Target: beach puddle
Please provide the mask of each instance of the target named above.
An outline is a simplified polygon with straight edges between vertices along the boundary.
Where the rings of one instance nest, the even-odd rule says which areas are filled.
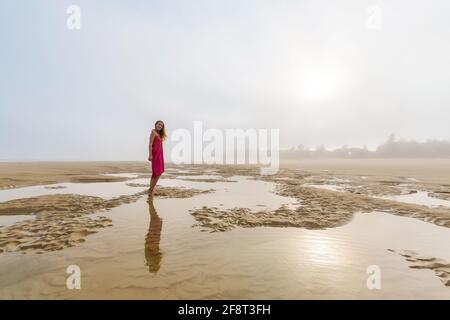
[[[0,202],[3,202],[11,200],[35,197],[54,194],[77,194],[89,196],[97,196],[105,199],[109,199],[123,195],[131,195],[140,191],[135,188],[128,186],[129,181],[122,181],[118,182],[104,182],[82,183],[64,183],[49,185],[25,187],[5,190],[0,190]],[[131,180],[134,182],[138,180],[148,183],[148,179],[139,179],[135,180]],[[141,187],[141,191],[146,188]]]
[[[214,189],[212,193],[198,193],[191,197],[181,198],[148,198],[144,196],[133,202],[123,204],[108,211],[89,215],[92,219],[99,215],[109,218],[112,225],[86,237],[86,241],[60,251],[38,253],[0,252],[0,298],[89,299],[268,299],[379,299],[423,298],[450,299],[450,289],[429,269],[413,269],[397,251],[408,250],[450,261],[450,229],[415,219],[381,212],[357,213],[348,223],[338,227],[318,230],[288,227],[238,227],[225,232],[202,232],[190,210],[206,207],[222,209],[245,208],[253,211],[276,210],[284,206],[293,210],[302,205],[297,199],[274,194],[275,183],[252,179],[247,176],[232,176],[226,179],[236,181],[203,182],[207,178],[218,179],[223,177],[211,175],[200,175],[190,180],[174,179],[160,179],[160,185],[169,188],[191,188],[204,191]],[[146,186],[129,186],[130,181],[105,183],[81,183],[76,187],[66,183],[63,192],[109,196],[122,192],[134,194]],[[81,270],[81,290],[70,290],[66,288],[67,267],[76,264]],[[368,268],[375,265],[381,270],[381,290],[367,289]],[[1,200],[7,198],[2,192],[17,191],[9,194],[10,198],[29,197],[32,192],[16,189],[0,191]],[[148,179],[132,179],[138,185],[148,184]],[[55,192],[40,186],[39,192]]]
[[[334,191],[345,191],[344,187],[339,185],[329,184],[312,184],[306,183],[308,184],[304,184],[304,186],[309,187],[317,188],[322,189]]]
[[[168,173],[174,174],[178,173],[179,174],[183,174],[183,173],[187,174],[191,173],[191,171],[187,169],[171,168],[169,168],[165,170]]]
[[[161,185],[169,187],[182,187],[193,188],[203,190],[211,188],[215,189],[214,196],[208,197],[208,201],[200,206],[209,205],[223,209],[229,209],[238,207],[242,207],[254,210],[264,208],[268,210],[274,210],[282,206],[286,206],[290,208],[294,208],[300,204],[296,199],[277,195],[273,193],[275,187],[274,183],[260,181],[252,179],[247,176],[232,176],[227,181],[223,181],[212,183],[202,181],[210,176],[204,175],[200,175],[191,180],[177,179],[169,179],[161,180]],[[216,179],[220,180],[220,176],[211,176]],[[236,182],[231,184],[230,181]]]
[[[212,183],[217,182],[238,182],[236,181],[228,178],[224,178],[223,176],[212,174],[208,174],[206,175],[196,175],[180,176],[176,176],[175,179],[177,179],[185,181],[189,181],[208,182]]]
[[[181,176],[177,176],[176,179],[183,179],[188,177],[190,179],[196,180],[213,179],[223,179],[223,176],[211,174],[206,174],[208,175],[199,175]]]
[[[103,175],[107,176],[123,178],[135,178],[141,175],[142,174],[136,173],[108,173]]]
[[[0,228],[3,227],[12,225],[16,223],[28,220],[34,219],[36,217],[33,215],[0,215]]]
[[[407,203],[423,205],[432,208],[445,207],[450,208],[450,201],[437,198],[429,196],[429,192],[420,191],[416,191],[418,192],[407,194],[387,196],[379,197],[381,198]]]

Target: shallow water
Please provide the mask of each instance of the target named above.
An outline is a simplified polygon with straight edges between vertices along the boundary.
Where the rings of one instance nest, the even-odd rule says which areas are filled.
[[[77,194],[101,197],[105,199],[109,199],[123,195],[130,195],[146,189],[145,187],[132,187],[125,185],[130,182],[141,183],[148,183],[148,179],[135,179],[135,180],[115,182],[78,183],[63,183],[48,185],[33,186],[4,190],[0,190],[0,202],[24,198],[35,197],[44,195],[59,194]]]
[[[415,193],[400,195],[385,196],[381,198],[402,202],[408,203],[424,205],[433,208],[439,207],[441,206],[450,208],[450,201],[437,198],[429,196],[429,192],[418,191]]]
[[[142,174],[136,173],[107,173],[102,175],[114,177],[129,178],[133,178],[137,177]]]
[[[114,182],[76,183],[63,183],[16,188],[12,189],[0,190],[0,202],[18,199],[34,197],[45,195],[58,194],[76,194],[101,197],[105,199],[109,199],[123,195],[130,195],[149,188],[147,187],[141,187],[129,186],[130,183],[137,184],[149,184],[149,178],[144,178],[136,179],[137,174],[129,173],[121,173],[117,174],[106,174],[112,176],[130,178],[130,180]],[[183,181],[184,178],[194,179],[218,179],[223,177],[215,175],[199,175],[197,176],[178,176],[180,180],[174,179],[160,179],[159,184],[164,186],[183,187],[188,187],[191,185],[190,181]],[[212,186],[205,184],[199,185],[195,183],[195,186],[201,189],[207,189]]]
[[[190,173],[191,171],[186,169],[172,168],[169,168],[165,169],[165,172],[170,173]],[[214,170],[208,170],[211,172],[216,171]]]
[[[145,197],[134,203],[123,205],[101,214],[113,219],[113,226],[87,237],[87,241],[77,246],[60,251],[41,254],[0,253],[0,298],[116,298],[157,299],[176,298],[251,299],[280,299],[357,298],[370,299],[427,298],[450,299],[450,289],[443,286],[433,271],[410,269],[404,258],[386,249],[411,249],[423,254],[450,260],[450,229],[410,218],[401,217],[379,212],[367,214],[357,214],[351,222],[341,227],[323,230],[308,230],[297,228],[237,228],[227,232],[210,233],[201,231],[188,210],[206,205],[222,208],[245,207],[260,211],[263,205],[269,209],[275,209],[284,204],[297,206],[295,199],[282,197],[272,193],[275,184],[237,176],[230,178],[238,183],[225,182],[211,183],[170,179],[162,179],[161,184],[167,186],[181,186],[202,189],[214,188],[216,192],[183,199],[157,199],[148,204]],[[66,289],[66,267],[77,264],[82,270],[81,290]],[[366,285],[368,275],[366,271],[369,265],[378,265],[381,269],[381,290],[369,290]],[[88,188],[90,184],[78,184]]]
[[[9,226],[15,224],[15,223],[31,219],[33,219],[36,217],[33,215],[0,215],[0,227],[5,226]]]
[[[312,187],[322,189],[334,191],[345,191],[343,186],[331,184],[312,184],[308,183],[303,185],[307,187]]]
[[[222,176],[213,174],[206,174],[204,175],[196,175],[180,176],[176,176],[176,179],[192,179],[196,180],[207,179],[224,179]]]

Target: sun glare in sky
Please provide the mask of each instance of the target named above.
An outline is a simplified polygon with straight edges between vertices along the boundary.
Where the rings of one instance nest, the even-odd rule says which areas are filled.
[[[300,85],[299,92],[302,99],[312,102],[319,102],[334,98],[344,91],[348,81],[344,71],[339,68],[326,68],[318,66],[308,70],[305,72],[300,74]]]

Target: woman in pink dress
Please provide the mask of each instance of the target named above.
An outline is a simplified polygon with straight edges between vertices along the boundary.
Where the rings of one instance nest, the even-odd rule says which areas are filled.
[[[153,129],[150,136],[149,149],[149,156],[148,160],[152,163],[152,174],[150,184],[149,194],[152,196],[155,195],[155,187],[160,177],[164,171],[163,143],[166,137],[165,127],[163,121],[160,120],[155,123],[155,129]]]

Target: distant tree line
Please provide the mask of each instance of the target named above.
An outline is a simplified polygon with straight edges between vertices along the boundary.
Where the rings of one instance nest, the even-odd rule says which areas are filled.
[[[333,150],[328,150],[322,145],[314,149],[309,149],[302,145],[286,150],[279,151],[282,159],[313,158],[417,158],[450,157],[450,140],[442,140],[430,139],[424,142],[420,142],[412,140],[397,139],[393,133],[385,142],[381,144],[374,150],[369,150],[366,145],[361,148],[344,146]]]

